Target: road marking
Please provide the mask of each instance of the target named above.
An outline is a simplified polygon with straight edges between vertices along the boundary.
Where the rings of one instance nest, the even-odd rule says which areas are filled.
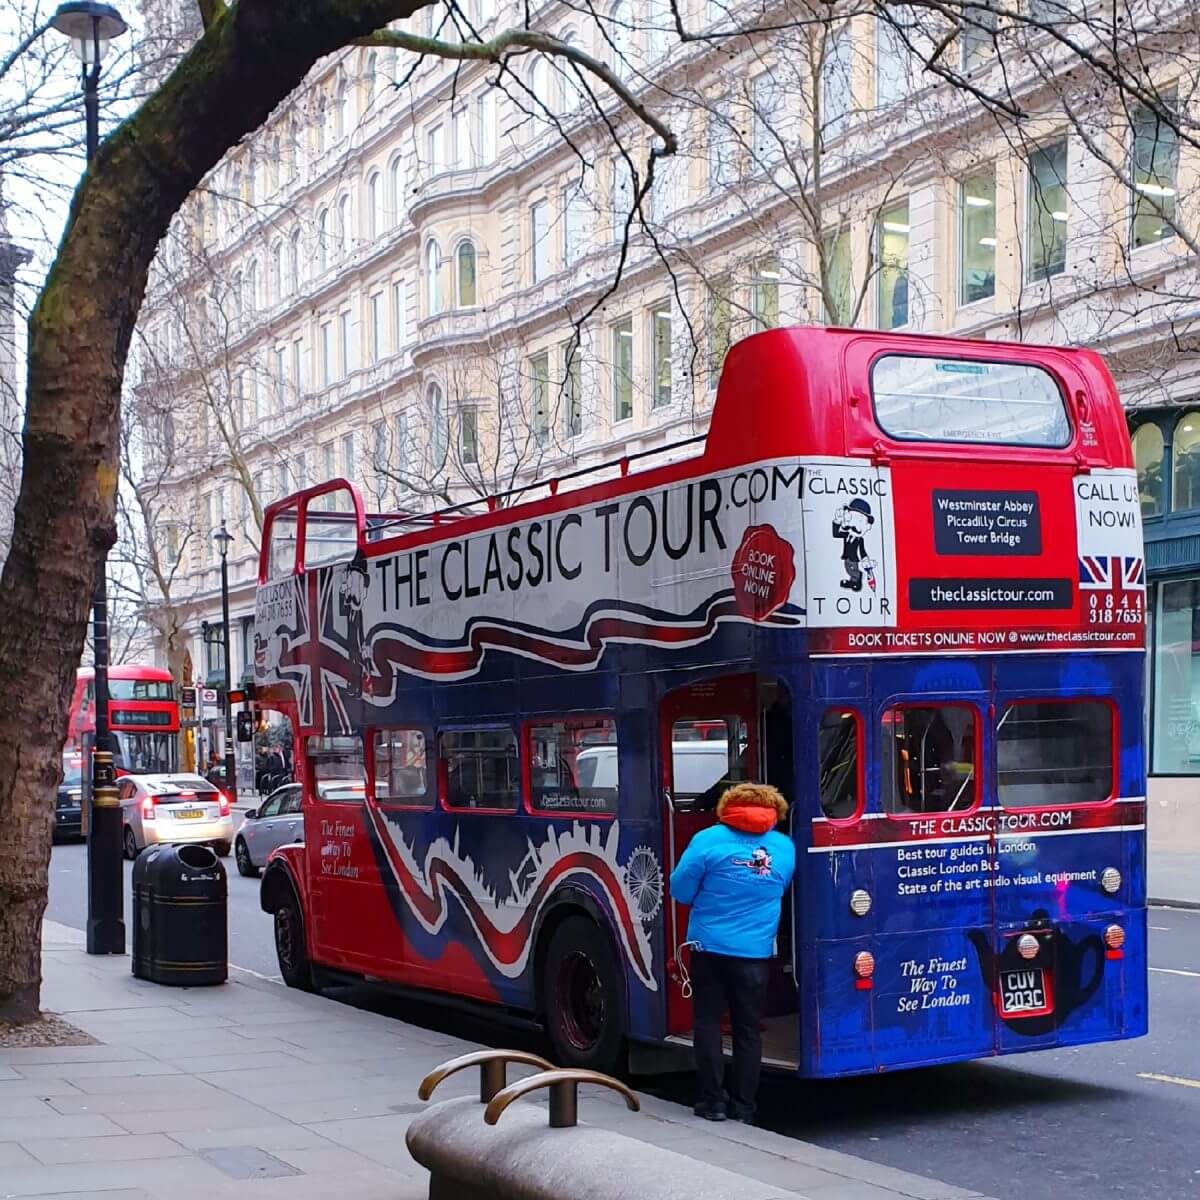
[[[1150,967],[1147,969],[1152,972],[1163,973],[1179,976],[1195,978],[1200,978],[1200,972],[1190,970]]]
[[[1166,927],[1150,925],[1148,928],[1153,931],[1170,931],[1170,927]]]
[[[1187,1078],[1164,1074],[1143,1072],[1138,1074],[1139,1078],[1160,1082],[1168,1083],[1186,1087],[1200,1089],[1200,1081]]]
[[[283,984],[282,976],[278,975],[269,975],[231,963],[230,965],[231,969],[245,973],[251,976],[270,983],[277,984]]]

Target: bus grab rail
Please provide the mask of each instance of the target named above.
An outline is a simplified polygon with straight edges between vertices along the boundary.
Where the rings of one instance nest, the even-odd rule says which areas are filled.
[[[484,1115],[485,1123],[494,1127],[510,1104],[531,1092],[545,1088],[550,1088],[549,1109],[549,1127],[554,1128],[568,1128],[576,1126],[578,1113],[578,1084],[591,1084],[608,1088],[622,1095],[630,1112],[640,1112],[640,1103],[637,1097],[626,1085],[615,1079],[595,1071],[576,1069],[550,1069],[523,1078],[505,1087],[488,1102]]]
[[[439,1085],[448,1077],[476,1065],[480,1066],[480,1103],[487,1104],[507,1087],[507,1063],[514,1063],[536,1067],[543,1073],[553,1070],[552,1064],[540,1057],[531,1053],[512,1050],[480,1050],[446,1061],[435,1068],[422,1079],[418,1089],[419,1100],[427,1101]]]

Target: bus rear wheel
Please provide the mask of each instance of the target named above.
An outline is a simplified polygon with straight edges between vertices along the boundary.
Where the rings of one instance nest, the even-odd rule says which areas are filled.
[[[303,918],[298,899],[293,888],[287,885],[283,890],[274,913],[274,937],[280,973],[287,986],[310,992],[315,990],[312,967],[307,953]]]
[[[557,1061],[562,1065],[609,1072],[619,1067],[624,1039],[621,1013],[623,990],[621,975],[608,938],[592,919],[572,915],[553,931],[544,960],[542,990],[546,1029]]]

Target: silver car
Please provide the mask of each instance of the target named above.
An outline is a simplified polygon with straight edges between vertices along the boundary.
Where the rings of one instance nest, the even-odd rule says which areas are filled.
[[[230,853],[234,835],[230,801],[220,790],[199,775],[190,774],[127,775],[118,780],[118,794],[122,808],[124,848],[127,858],[134,858],[145,846],[161,843],[208,843],[222,858]]]
[[[235,856],[239,874],[249,877],[257,876],[271,853],[280,846],[304,841],[303,817],[301,811],[302,789],[300,784],[292,783],[275,789],[257,810],[252,809],[247,812],[245,821],[238,832],[235,843]]]

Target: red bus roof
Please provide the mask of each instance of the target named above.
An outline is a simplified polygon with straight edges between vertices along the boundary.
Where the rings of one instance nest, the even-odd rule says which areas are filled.
[[[109,667],[108,672],[109,679],[126,680],[138,680],[172,682],[172,677],[169,671],[161,668],[141,665],[118,665]],[[90,667],[82,667],[77,670],[77,678],[86,681],[94,678],[94,669]]]

